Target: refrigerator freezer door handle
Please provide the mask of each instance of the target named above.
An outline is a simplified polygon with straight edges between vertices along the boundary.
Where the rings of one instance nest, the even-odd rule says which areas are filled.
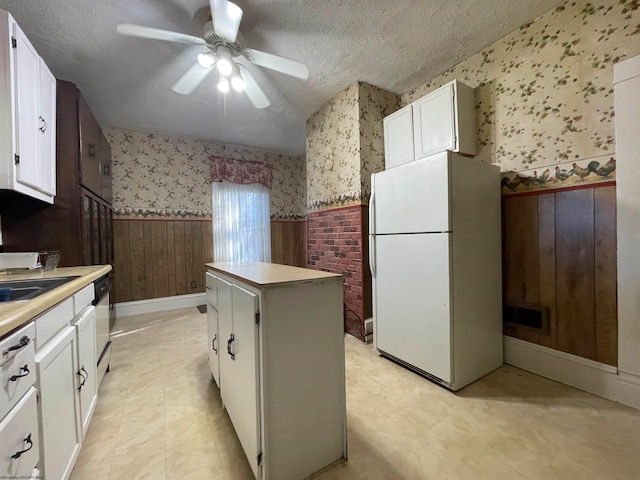
[[[372,189],[369,202],[369,234],[371,235],[375,235],[376,231],[375,226],[375,191]]]

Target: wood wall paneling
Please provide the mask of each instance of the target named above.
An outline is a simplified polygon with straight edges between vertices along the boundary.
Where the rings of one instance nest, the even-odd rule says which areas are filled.
[[[122,261],[129,261],[131,266],[131,291],[130,300],[142,300],[147,298],[145,264],[144,246],[145,246],[143,221],[129,221],[129,242],[130,246],[129,250],[130,258]],[[116,259],[121,254],[116,251]],[[126,301],[124,295],[120,301]]]
[[[132,289],[132,275],[130,259],[131,258],[130,247],[129,222],[114,222],[114,251],[116,252],[115,259],[115,271],[118,272],[118,277],[115,283],[116,298],[125,301],[131,299]]]
[[[122,302],[204,292],[205,288],[204,273],[204,263],[212,261],[212,244],[210,223],[199,221],[146,221],[118,219],[114,223],[114,231],[116,248],[115,257],[118,280],[116,284],[118,301]]]
[[[556,254],[557,336],[557,348],[562,351],[595,360],[595,326],[594,289],[595,283],[594,260],[594,189],[583,189],[556,193]]]
[[[306,256],[306,221],[272,221],[270,225],[271,231],[271,262],[281,264],[303,267],[307,267]]]
[[[616,196],[615,187],[605,187],[594,190],[595,210],[595,311],[595,360],[612,365],[617,365],[617,306],[616,297],[617,293],[616,244]]]
[[[175,221],[173,222],[174,228],[174,237],[175,259],[174,263],[176,275],[176,290],[175,288],[176,295],[182,295],[187,293],[186,243],[185,240],[185,226],[186,222]]]
[[[549,334],[540,334],[539,343],[544,346],[556,349],[556,271],[555,258],[556,254],[555,245],[555,194],[538,195],[538,210],[537,214],[538,224],[538,255],[539,267],[538,271],[539,291],[539,304],[549,309]]]
[[[168,250],[167,227],[167,222],[149,222],[151,226],[152,258],[153,272],[153,298],[170,296],[169,290],[168,273]]]

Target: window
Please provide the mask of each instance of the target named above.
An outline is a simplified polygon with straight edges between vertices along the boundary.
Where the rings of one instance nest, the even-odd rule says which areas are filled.
[[[212,182],[212,206],[213,226],[214,262],[237,262],[252,261],[271,262],[269,189],[260,183],[248,184],[238,184],[227,182]]]

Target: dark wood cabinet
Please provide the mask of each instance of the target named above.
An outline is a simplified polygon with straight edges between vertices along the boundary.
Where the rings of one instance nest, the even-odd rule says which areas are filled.
[[[54,205],[47,206],[22,196],[3,199],[2,204],[3,238],[5,251],[28,251],[61,250],[60,266],[71,266],[101,264],[114,264],[113,239],[113,222],[110,148],[103,133],[75,85],[69,82],[57,81],[57,135],[56,158],[57,192]]]
[[[111,155],[111,148],[102,130],[100,130],[100,161],[101,183],[101,197],[109,204],[113,203],[112,184]]]
[[[101,150],[100,139],[101,131],[99,126],[82,95],[78,91],[77,98],[79,125],[79,132],[80,144],[79,149],[80,183],[85,187],[97,195],[101,195],[102,185],[102,180],[100,160]]]

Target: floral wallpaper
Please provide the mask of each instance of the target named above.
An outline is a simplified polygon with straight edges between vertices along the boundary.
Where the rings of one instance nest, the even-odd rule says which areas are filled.
[[[360,197],[359,122],[359,84],[355,83],[339,93],[310,117],[306,122],[307,192],[308,208],[312,209],[325,203],[334,201],[338,196],[350,203],[357,202]]]
[[[307,120],[307,209],[314,210],[367,202],[370,191],[370,174],[384,169],[384,161],[383,118],[397,109],[399,105],[399,96],[363,82],[357,82],[338,94]]]
[[[383,118],[397,110],[400,104],[398,95],[380,88],[363,82],[359,82],[360,138],[360,187],[364,198],[368,201],[371,188],[371,174],[384,170],[384,143]]]
[[[486,162],[499,164],[503,172],[546,167],[555,172],[555,165],[563,164],[560,170],[570,171],[575,162],[601,161],[600,156],[613,157],[615,152],[613,89],[613,65],[626,57],[640,54],[640,3],[636,0],[595,0],[591,1],[568,1],[517,30],[413,91],[401,96],[402,107],[455,78],[476,89],[476,123],[478,127],[478,158]]]
[[[211,165],[210,156],[217,156],[239,160],[263,162],[271,166],[273,175],[271,194],[271,217],[277,219],[299,219],[305,216],[305,157],[292,157],[280,154],[207,142],[107,127],[105,132],[112,149],[114,208],[116,215],[135,218],[211,218],[211,189],[210,185]]]

